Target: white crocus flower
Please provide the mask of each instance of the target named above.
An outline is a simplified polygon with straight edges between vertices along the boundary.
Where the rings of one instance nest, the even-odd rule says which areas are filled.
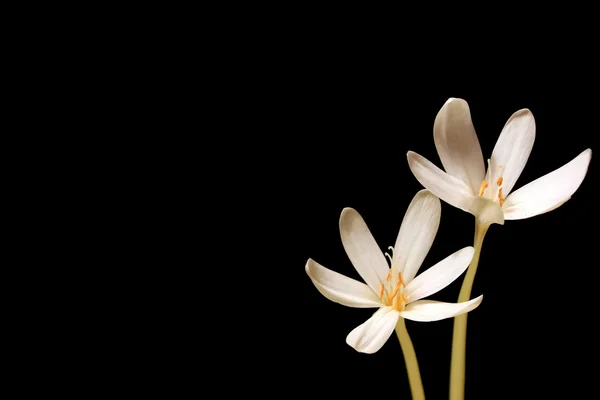
[[[370,319],[352,331],[347,337],[346,342],[359,352],[374,353],[380,349],[394,330],[400,317],[417,321],[436,321],[469,312],[479,306],[483,296],[461,303],[448,303],[421,299],[439,291],[459,277],[467,268],[473,256],[474,247],[465,247],[415,277],[434,240],[439,224],[441,208],[439,199],[427,190],[420,190],[410,204],[401,225],[392,255],[385,253],[390,260],[390,266],[360,214],[352,208],[345,208],[342,212],[339,223],[342,242],[348,257],[366,284],[347,277],[324,267],[310,258],[304,268],[318,290],[328,299],[346,306],[362,308],[379,308]]]
[[[482,151],[472,122],[468,103],[462,99],[450,98],[441,109],[436,117],[434,125],[434,141],[445,172],[423,157],[411,151],[407,155],[410,169],[420,183],[441,199],[458,208],[473,214],[482,222],[503,224],[505,220],[524,219],[550,211],[565,203],[579,187],[585,177],[591,157],[591,149],[585,150],[570,162],[550,173],[522,187],[510,194],[528,159],[535,139],[535,122],[532,113],[527,109],[518,110],[509,119],[505,125],[493,150],[486,173]]]

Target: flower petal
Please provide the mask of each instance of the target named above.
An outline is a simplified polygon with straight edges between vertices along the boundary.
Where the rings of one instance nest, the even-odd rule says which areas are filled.
[[[378,296],[365,284],[328,269],[311,259],[309,259],[305,266],[305,270],[320,293],[330,300],[337,303],[347,306],[360,308],[381,307],[382,304]]]
[[[503,206],[505,219],[509,220],[524,219],[550,211],[565,203],[580,186],[587,172],[588,166],[590,162],[592,153],[591,149],[587,149],[580,154],[568,163],[559,168],[554,171],[547,174],[520,188],[508,196]]]
[[[472,189],[462,181],[446,173],[425,158],[416,153],[409,151],[407,155],[409,167],[419,182],[426,188],[438,197],[453,206],[465,211],[470,212],[469,207],[473,196]]]
[[[413,279],[430,249],[437,232],[440,223],[441,205],[439,199],[432,193],[429,190],[425,189],[418,192],[410,203],[403,219],[395,245],[393,255],[394,265],[398,266],[400,272],[402,272],[404,281],[408,283]]]
[[[400,313],[389,306],[381,308],[374,313],[372,317],[349,333],[346,339],[347,344],[359,352],[371,354],[379,350],[389,338],[396,326]]]
[[[481,149],[471,118],[470,110],[466,101],[462,99],[450,98],[437,114],[434,124],[434,142],[445,171],[449,174],[463,181],[473,190],[473,194],[477,193],[485,175],[485,165]]]
[[[503,167],[503,180],[502,184],[503,194],[505,197],[509,194],[521,173],[529,157],[534,143],[536,127],[533,115],[528,109],[523,109],[514,113],[509,119],[505,125],[492,152],[491,161],[491,168],[496,169]],[[490,171],[492,179],[498,179],[499,177],[495,171]]]
[[[415,301],[435,293],[447,286],[459,277],[468,267],[472,259],[474,252],[474,247],[468,246],[452,254],[428,269],[419,275],[405,287],[405,294],[407,298],[407,303],[411,303]]]
[[[482,300],[483,295],[466,302],[458,303],[450,303],[427,300],[422,300],[409,304],[404,311],[400,312],[400,317],[411,320],[425,322],[436,321],[457,316],[468,312],[478,307]]]
[[[348,256],[356,270],[373,291],[378,293],[381,283],[385,282],[389,269],[387,262],[382,252],[360,214],[355,210],[351,208],[345,208],[342,212],[339,224],[341,237],[343,245]]]

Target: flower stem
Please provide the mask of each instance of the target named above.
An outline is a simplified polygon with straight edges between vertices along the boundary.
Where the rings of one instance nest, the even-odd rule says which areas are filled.
[[[397,335],[403,352],[406,367],[413,400],[424,400],[425,396],[417,359],[413,345],[407,330],[404,317],[399,319],[395,329]]]
[[[466,345],[467,323],[467,313],[455,317],[454,324],[450,380],[450,400],[464,400],[465,375]],[[488,224],[482,224],[476,219],[475,235],[474,238],[474,254],[471,262],[469,266],[460,291],[458,302],[464,302],[470,300],[471,292],[479,261],[482,246],[485,235],[490,225]]]

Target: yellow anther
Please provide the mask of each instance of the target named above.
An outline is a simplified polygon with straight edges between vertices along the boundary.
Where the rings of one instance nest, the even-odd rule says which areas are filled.
[[[380,288],[379,297],[382,298],[384,293],[384,284],[382,283]]]
[[[405,306],[405,302],[404,302],[401,300],[399,300],[398,303],[395,308],[398,311],[403,311],[403,310]]]
[[[395,310],[399,311],[403,311],[407,303],[407,299],[404,293],[402,291],[401,295],[395,297],[394,300],[393,306]]]
[[[392,276],[392,273],[391,268],[388,272],[386,279],[388,281],[390,281]]]
[[[485,190],[488,186],[487,182],[484,180],[483,180],[478,193],[478,196],[482,196]]]
[[[394,298],[398,292],[401,286],[401,281],[399,280],[396,285],[393,292],[389,298],[390,300]]]
[[[402,276],[402,273],[400,272],[398,272],[398,276],[399,282],[402,286],[406,286],[406,284]]]
[[[504,198],[502,192],[502,188],[500,188],[498,194],[499,203],[501,207],[502,207],[502,206],[504,202]]]
[[[498,186],[501,186],[503,181],[503,177],[502,176],[498,178],[497,183]]]

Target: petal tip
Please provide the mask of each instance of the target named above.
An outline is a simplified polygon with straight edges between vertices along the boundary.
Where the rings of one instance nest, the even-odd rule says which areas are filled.
[[[444,104],[444,106],[454,103],[459,103],[466,104],[466,102],[464,99],[460,98],[458,98],[450,97]]]
[[[466,100],[459,98],[450,97],[444,104],[442,107],[441,111],[449,108],[458,109],[469,110],[469,106]]]
[[[359,352],[357,348],[356,347],[356,339],[352,336],[354,336],[352,331],[347,335],[346,339],[346,343],[352,348],[356,351]]]
[[[443,104],[446,105],[447,105],[451,103],[457,99],[455,98],[451,97]]]
[[[535,125],[535,120],[533,114],[531,110],[527,108],[523,108],[513,113],[513,115],[509,118],[509,122],[511,119],[522,118],[528,118],[530,121],[530,123]]]
[[[483,299],[483,294],[479,296],[472,300],[473,306],[474,306],[473,309],[477,308],[481,303]]]
[[[415,199],[419,199],[425,203],[429,205],[431,213],[435,213],[439,214],[441,211],[441,203],[439,197],[434,194],[431,190],[425,188],[418,191],[414,198]]]
[[[432,196],[436,198],[438,198],[428,189],[420,189],[415,196]]]
[[[407,159],[410,165],[411,164],[419,163],[419,161],[422,157],[417,153],[413,151],[409,151],[407,154]]]
[[[469,313],[478,308],[482,302],[483,298],[483,294],[479,296],[470,300],[468,300],[464,302],[458,303],[459,304],[463,303],[464,304],[468,304],[467,308],[465,309],[465,313]]]
[[[467,246],[462,249],[463,253],[464,252],[471,255],[471,259],[473,255],[475,251],[475,250],[473,246]]]
[[[355,214],[357,214],[357,212],[354,208],[350,207],[344,207],[342,211],[340,217],[340,221],[343,219]]]
[[[310,277],[310,271],[311,267],[314,263],[314,259],[313,261],[311,258],[309,258],[306,263],[305,266],[305,271]]]

